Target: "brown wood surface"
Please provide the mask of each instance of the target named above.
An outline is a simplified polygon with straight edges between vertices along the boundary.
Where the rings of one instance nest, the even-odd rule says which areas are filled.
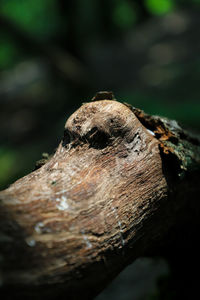
[[[137,257],[153,253],[167,244],[166,238],[176,225],[195,219],[199,210],[198,197],[200,190],[199,179],[200,159],[199,140],[186,134],[176,123],[163,118],[148,116],[141,111],[113,100],[110,93],[103,93],[92,102],[84,104],[68,119],[65,125],[64,137],[52,158],[40,168],[15,182],[7,190],[0,192],[0,274],[2,295],[10,299],[34,299],[76,299],[91,298],[104,288],[123,268]]]

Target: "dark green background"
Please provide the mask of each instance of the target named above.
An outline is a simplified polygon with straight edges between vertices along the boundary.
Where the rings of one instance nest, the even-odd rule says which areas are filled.
[[[176,119],[195,131],[200,130],[200,90],[199,86],[200,64],[200,46],[199,37],[200,25],[199,16],[200,1],[194,0],[137,0],[83,0],[0,0],[0,137],[0,187],[4,188],[16,179],[33,170],[36,160],[40,159],[42,152],[53,152],[62,137],[64,123],[68,116],[84,102],[88,101],[98,90],[112,90],[119,101],[125,101],[150,113],[163,115]]]

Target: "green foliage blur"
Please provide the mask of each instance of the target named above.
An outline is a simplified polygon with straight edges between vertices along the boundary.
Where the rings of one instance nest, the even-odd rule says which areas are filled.
[[[0,188],[4,188],[19,177],[24,175],[34,169],[34,161],[40,158],[42,152],[53,152],[62,136],[63,127],[66,119],[82,102],[88,101],[99,90],[112,90],[118,100],[128,102],[152,114],[159,114],[177,119],[188,127],[198,131],[200,127],[199,121],[200,115],[200,92],[198,80],[200,72],[199,44],[198,39],[199,30],[198,26],[200,0],[100,0],[69,0],[0,0],[0,116],[1,120],[0,133],[1,137],[0,150]]]

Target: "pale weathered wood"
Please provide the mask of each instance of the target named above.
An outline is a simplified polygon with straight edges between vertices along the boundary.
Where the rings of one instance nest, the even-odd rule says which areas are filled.
[[[200,148],[198,139],[189,136],[174,122],[162,118],[149,116],[139,110],[113,100],[110,93],[99,94],[92,102],[84,104],[66,121],[64,136],[54,156],[40,168],[17,181],[6,190],[0,193],[0,254],[2,293],[9,298],[32,299],[73,299],[92,298],[129,263],[139,256],[155,252],[157,248],[165,244],[165,237],[176,224],[193,217],[194,212],[200,209],[196,197],[199,193]]]

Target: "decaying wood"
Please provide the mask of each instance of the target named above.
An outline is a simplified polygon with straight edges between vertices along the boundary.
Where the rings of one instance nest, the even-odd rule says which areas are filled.
[[[176,122],[161,118],[147,115],[139,110],[113,100],[110,93],[101,93],[92,102],[84,104],[67,120],[63,139],[53,157],[39,169],[22,178],[0,193],[0,238],[1,290],[4,295],[4,299],[9,298],[32,299],[73,299],[92,298],[100,291],[128,264],[139,256],[152,253],[167,242],[165,238],[177,225],[194,219],[199,208],[198,197],[200,190],[199,180],[200,162],[200,145],[197,139],[190,136],[178,126]]]

